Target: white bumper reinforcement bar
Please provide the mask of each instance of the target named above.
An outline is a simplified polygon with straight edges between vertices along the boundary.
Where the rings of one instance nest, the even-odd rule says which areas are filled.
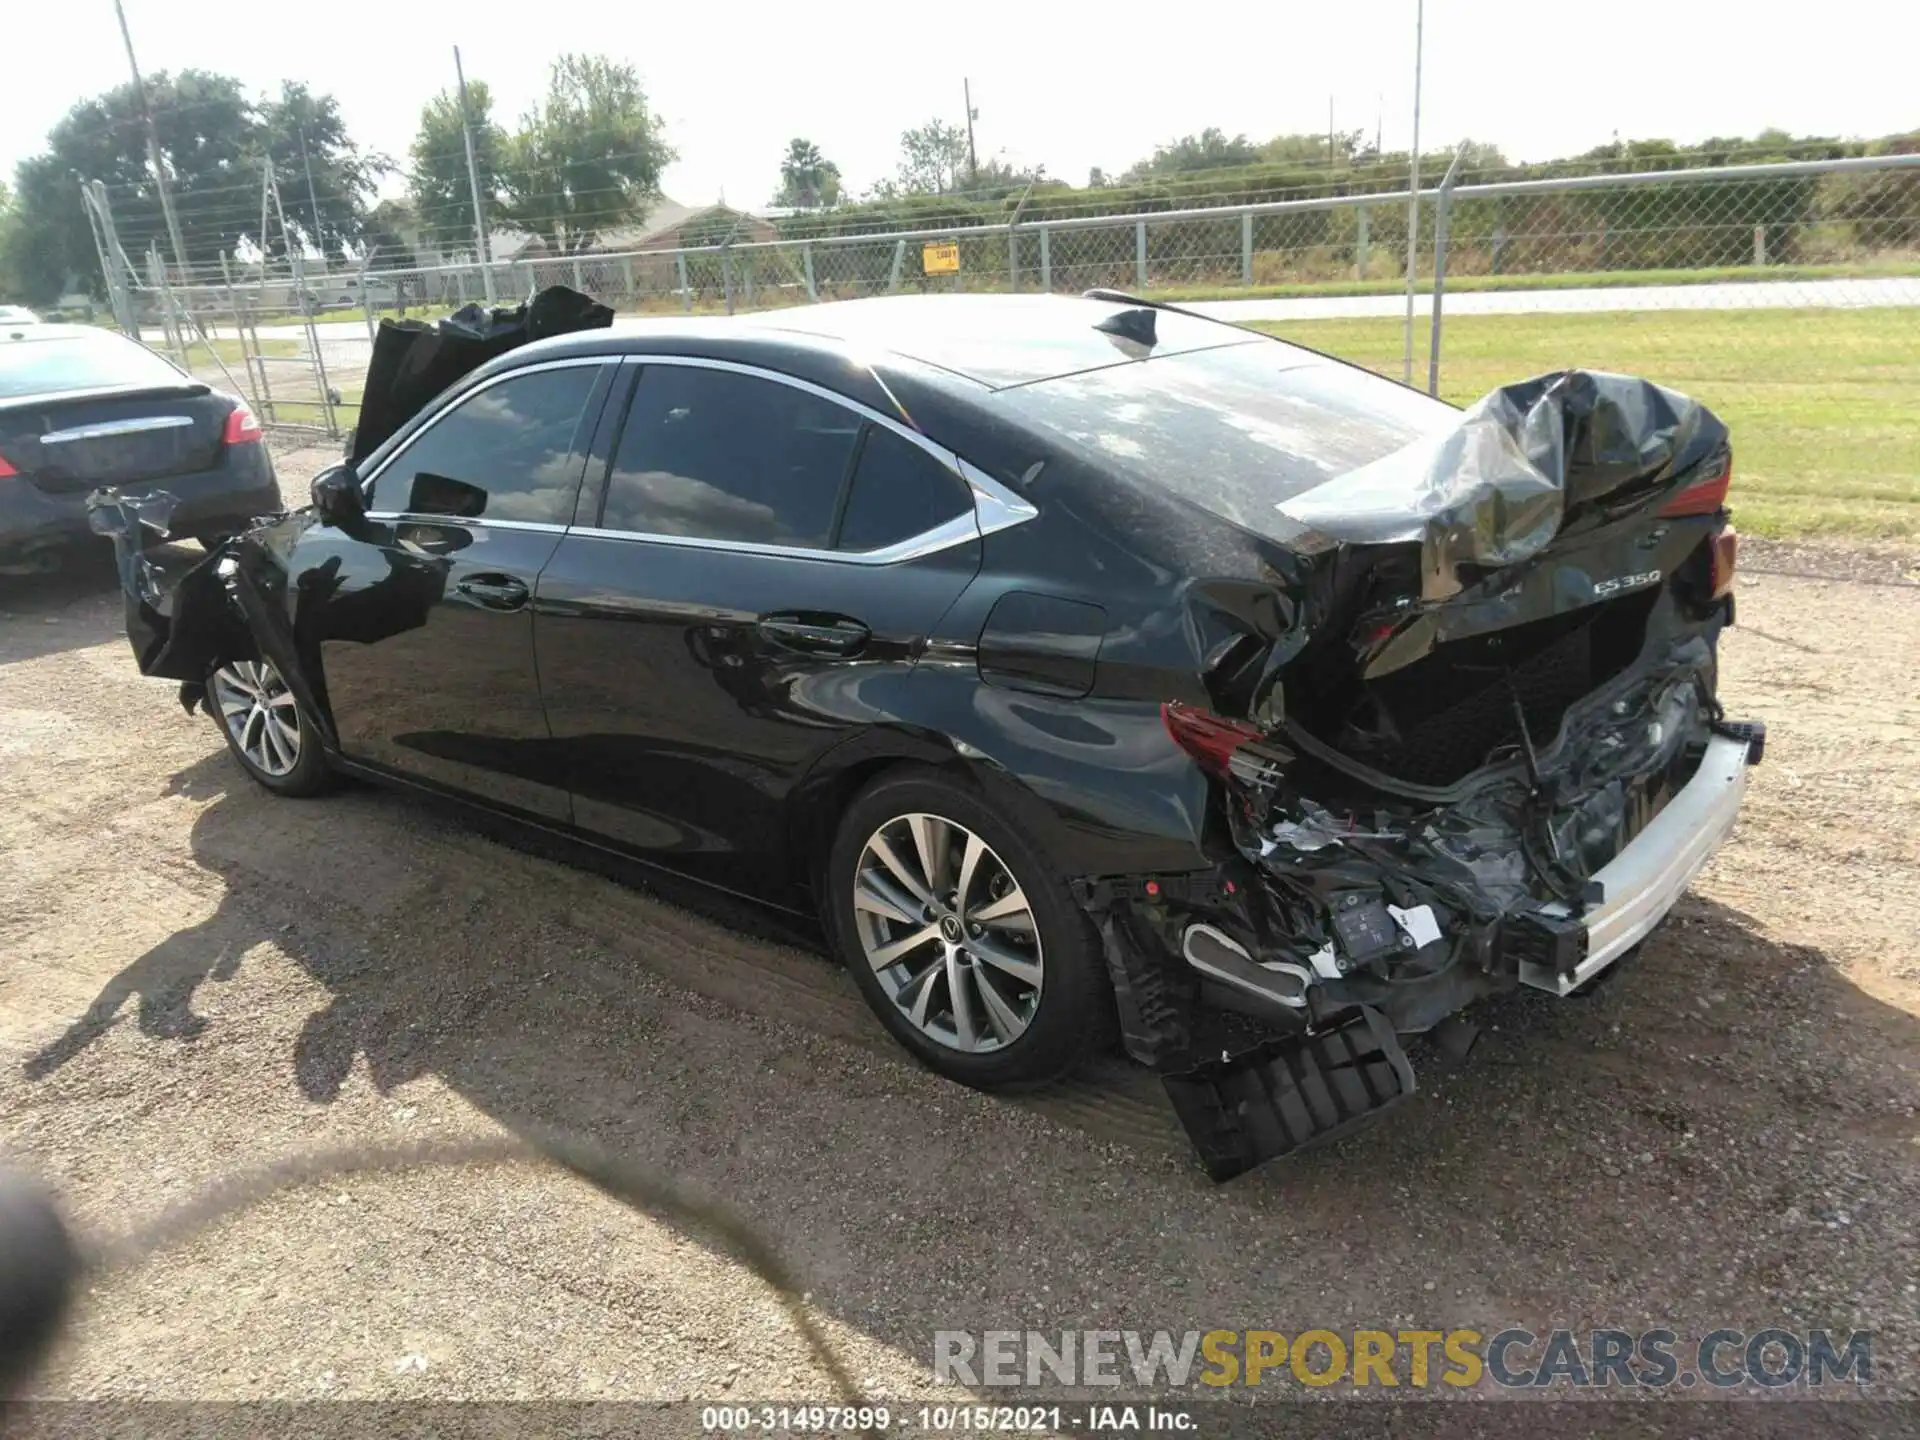
[[[1745,792],[1750,742],[1744,738],[1717,736],[1712,739],[1694,776],[1638,836],[1594,877],[1604,885],[1604,899],[1583,915],[1588,934],[1588,953],[1570,973],[1562,974],[1545,965],[1522,963],[1518,977],[1525,984],[1561,995],[1569,994],[1641,941],[1672,908],[1733,826]],[[1568,915],[1564,906],[1548,906],[1549,912]]]

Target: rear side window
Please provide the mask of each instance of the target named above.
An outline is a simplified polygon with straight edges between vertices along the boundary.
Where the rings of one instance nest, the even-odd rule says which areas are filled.
[[[185,387],[196,382],[158,355],[130,340],[104,330],[90,335],[0,341],[0,399],[91,389]]]
[[[475,519],[567,524],[571,519],[583,463],[576,452],[576,436],[600,368],[594,364],[530,372],[503,380],[464,400],[403,449],[375,480],[373,506],[378,510]]]
[[[854,411],[792,386],[738,372],[673,365],[648,365],[643,371],[613,459],[601,527],[650,534],[820,549],[828,545],[838,498],[862,423]]]
[[[886,427],[875,425],[869,428],[857,463],[838,538],[838,549],[853,551],[874,551],[926,532],[967,512],[972,499],[963,481],[925,451]]]

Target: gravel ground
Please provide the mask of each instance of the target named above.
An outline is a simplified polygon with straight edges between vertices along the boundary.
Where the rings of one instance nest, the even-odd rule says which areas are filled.
[[[1418,1054],[1421,1089],[1400,1115],[1344,1143],[1218,1189],[1203,1179],[1154,1083],[1117,1060],[1066,1088],[1013,1104],[942,1083],[895,1052],[842,973],[790,935],[749,930],[503,845],[419,803],[363,788],[311,803],[275,801],[244,781],[210,724],[134,673],[106,567],[0,590],[0,1147],[55,1185],[88,1231],[120,1233],[231,1170],[311,1147],[566,1128],[643,1159],[752,1217],[801,1276],[824,1327],[870,1392],[954,1398],[930,1382],[934,1329],[1449,1327],[1873,1328],[1877,1394],[1915,1397],[1920,1029],[1920,591],[1912,558],[1798,548],[1752,559],[1722,667],[1730,710],[1770,720],[1770,746],[1736,835],[1660,933],[1588,1000],[1520,996],[1489,1009],[1484,1040],[1464,1064]],[[689,1229],[627,1211],[576,1181],[536,1169],[476,1168],[344,1181],[280,1197],[89,1291],[41,1392],[58,1398],[822,1399],[829,1385],[755,1277]],[[330,449],[281,455],[290,492],[331,455]]]

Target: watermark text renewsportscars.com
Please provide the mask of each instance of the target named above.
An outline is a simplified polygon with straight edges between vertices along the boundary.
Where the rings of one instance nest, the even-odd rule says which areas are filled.
[[[1820,1387],[1838,1384],[1865,1386],[1873,1382],[1873,1331],[1719,1328],[1688,1339],[1672,1328],[1575,1330],[1357,1329],[1345,1331],[1317,1328],[1290,1333],[1268,1330],[1151,1331],[1121,1330],[934,1332],[934,1379],[972,1387],[1256,1387],[1266,1383],[1365,1388],[1468,1388],[1487,1383],[1506,1389]]]

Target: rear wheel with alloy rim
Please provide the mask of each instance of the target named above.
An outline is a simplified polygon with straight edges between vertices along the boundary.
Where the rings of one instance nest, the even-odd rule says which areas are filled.
[[[1045,858],[966,786],[932,771],[911,771],[884,779],[856,799],[845,818],[830,862],[834,931],[855,981],[888,1029],[932,1068],[966,1083],[988,1088],[1045,1080],[1073,1067],[1109,1029],[1111,998],[1090,926]]]
[[[325,761],[288,685],[270,661],[233,661],[212,670],[207,683],[208,703],[233,753],[254,779],[276,793],[292,796],[312,795],[325,788],[330,777]]]

